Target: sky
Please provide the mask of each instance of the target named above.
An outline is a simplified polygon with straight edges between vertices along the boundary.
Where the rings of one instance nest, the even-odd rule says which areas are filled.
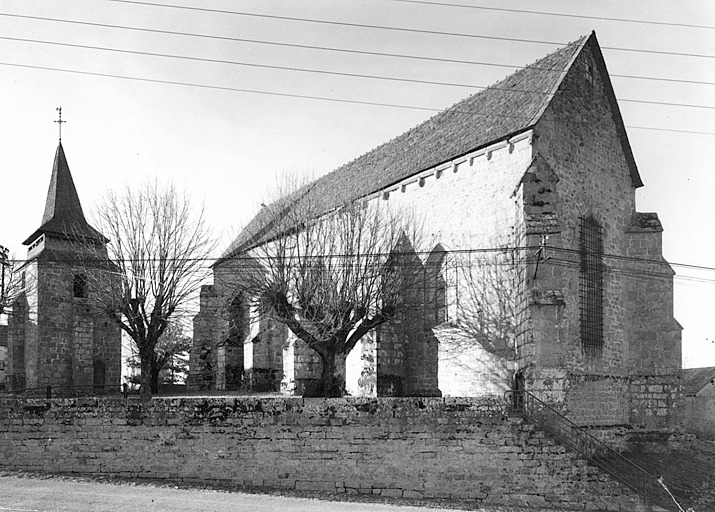
[[[710,0],[603,0],[584,2],[561,0],[300,0],[1,0],[0,5],[0,209],[0,242],[18,258],[26,257],[25,239],[40,226],[58,136],[57,107],[63,107],[62,143],[87,217],[104,192],[152,179],[171,180],[190,193],[198,208],[202,204],[222,250],[256,211],[283,172],[323,175],[535,60],[595,30],[612,80],[644,187],[637,191],[637,210],[658,213],[664,228],[664,254],[675,270],[675,316],[683,327],[683,358],[685,367],[715,366],[715,169],[715,3]]]

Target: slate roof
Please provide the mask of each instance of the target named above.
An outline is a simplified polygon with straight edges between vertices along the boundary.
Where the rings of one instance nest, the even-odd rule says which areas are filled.
[[[311,209],[326,213],[355,200],[384,189],[410,176],[532,128],[538,121],[550,102],[577,55],[590,41],[601,55],[593,32],[516,72],[496,84],[459,102],[399,136],[331,172],[307,186],[297,195],[306,201],[311,201]],[[219,262],[261,243],[270,231],[271,216],[283,209],[291,201],[282,201],[280,206],[263,208],[226,250]],[[622,126],[621,114],[616,112],[613,119]],[[608,92],[613,95],[609,86]]]
[[[682,369],[682,378],[683,390],[685,394],[693,395],[696,394],[712,381],[715,380],[715,367],[704,367],[700,368]]]
[[[56,151],[44,212],[40,227],[22,243],[30,246],[41,234],[46,234],[64,237],[84,237],[99,241],[106,241],[105,237],[95,229],[89,225],[85,218],[81,205],[69,168],[61,141]]]

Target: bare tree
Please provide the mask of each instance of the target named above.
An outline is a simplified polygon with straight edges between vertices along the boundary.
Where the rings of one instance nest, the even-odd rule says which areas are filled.
[[[97,306],[103,309],[128,335],[136,346],[140,362],[141,391],[144,396],[157,392],[159,373],[165,363],[166,353],[160,342],[172,319],[184,316],[187,308],[209,271],[208,259],[215,247],[204,218],[203,208],[197,212],[192,209],[189,197],[179,192],[172,184],[162,185],[155,181],[136,189],[126,188],[122,194],[107,193],[97,209],[95,224],[110,241],[107,247],[111,268],[102,282],[94,286]]]
[[[0,246],[0,316],[12,313],[12,307],[16,300],[18,300],[22,294],[27,292],[21,268],[25,262],[14,259],[9,257],[7,248]]]
[[[158,384],[176,384],[182,382],[188,371],[188,353],[192,344],[192,338],[187,335],[184,327],[181,322],[171,321],[162,334],[155,348],[158,376]],[[129,340],[128,348],[131,355],[126,360],[129,367],[134,371],[142,368],[138,350],[133,340]],[[133,384],[141,384],[141,374],[135,374],[128,380]]]
[[[343,393],[345,358],[365,334],[394,317],[400,300],[411,279],[412,271],[403,267],[403,254],[413,249],[417,232],[415,224],[407,215],[391,212],[377,201],[352,203],[325,214],[308,185],[263,208],[259,214],[263,219],[248,248],[240,257],[252,262],[249,269],[243,272],[237,285],[238,291],[251,298],[260,310],[286,325],[295,335],[318,354],[322,363],[320,396],[338,396]]]
[[[516,332],[517,298],[516,281],[516,249],[505,247],[504,248],[479,252],[468,252],[455,255],[453,260],[454,274],[459,284],[459,296],[457,300],[453,299],[459,326],[473,342],[477,342],[487,351],[508,358],[513,357]]]

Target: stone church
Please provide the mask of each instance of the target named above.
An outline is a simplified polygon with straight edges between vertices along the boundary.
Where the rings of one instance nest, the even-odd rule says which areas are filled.
[[[301,199],[319,204],[323,215],[355,201],[411,206],[422,216],[433,246],[416,255],[425,270],[421,304],[362,339],[348,358],[346,377],[348,392],[365,395],[444,396],[502,395],[516,386],[560,406],[573,420],[586,425],[642,425],[654,428],[674,426],[681,397],[681,328],[673,316],[673,271],[662,255],[661,225],[656,214],[636,211],[635,191],[643,186],[596,35],[592,33],[520,70],[317,180]],[[231,284],[242,278],[235,264],[262,242],[254,235],[268,230],[271,222],[259,213],[213,266],[214,284],[202,288],[199,314],[195,317],[190,384],[207,389],[235,389],[242,381],[268,379],[285,392],[298,393],[318,374],[315,354],[288,332],[244,305]],[[503,290],[508,290],[505,329],[485,320]],[[485,261],[495,268],[509,269],[506,276],[490,278]],[[472,291],[493,287],[478,300]],[[471,280],[465,270],[472,270],[479,270]]]
[[[22,243],[28,247],[27,261],[20,269],[24,291],[12,306],[13,310],[8,322],[8,358],[6,382],[8,392],[52,386],[56,394],[93,391],[100,392],[112,387],[119,390],[121,367],[121,334],[118,326],[109,320],[106,314],[92,307],[91,300],[99,274],[108,272],[106,243],[109,241],[86,221],[61,141],[56,150],[44,212],[40,226]]]

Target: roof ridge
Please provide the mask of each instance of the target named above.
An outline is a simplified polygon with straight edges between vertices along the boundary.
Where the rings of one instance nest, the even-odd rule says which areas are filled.
[[[316,182],[331,174],[335,173],[364,156],[382,147],[389,145],[419,127],[427,124],[433,121],[438,117],[453,110],[457,106],[471,99],[479,96],[489,91],[500,90],[505,90],[496,87],[518,74],[526,70],[553,72],[557,72],[562,73],[562,80],[565,75],[580,51],[588,40],[591,35],[584,35],[574,41],[570,42],[550,53],[537,59],[529,65],[520,68],[496,82],[486,87],[479,91],[458,100],[448,107],[438,112],[401,133],[357,156],[322,176],[313,180]],[[567,67],[558,70],[554,69],[540,68],[534,67],[535,64],[546,60],[553,55],[571,46],[577,44],[580,46],[579,51],[575,51],[570,60]],[[542,93],[545,95],[553,95],[561,81],[560,79],[552,93]],[[536,120],[532,120],[531,124],[535,124]],[[512,91],[515,92],[528,92],[526,91]]]

